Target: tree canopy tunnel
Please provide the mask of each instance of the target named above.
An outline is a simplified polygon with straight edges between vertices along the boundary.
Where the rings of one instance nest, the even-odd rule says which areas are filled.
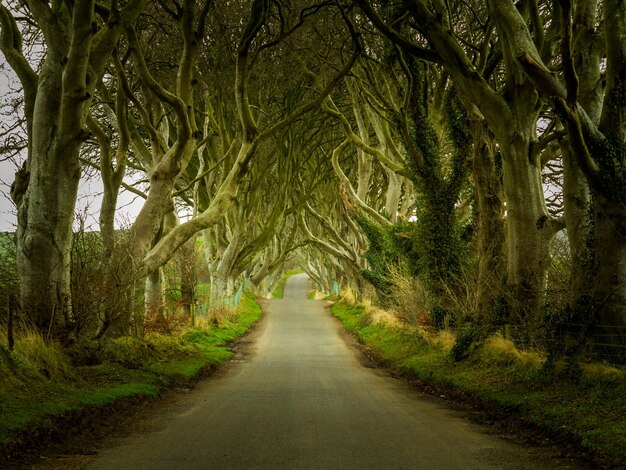
[[[569,354],[589,345],[601,354],[623,356],[626,327],[626,230],[624,226],[625,70],[623,35],[626,30],[624,2],[483,0],[470,2],[339,0],[222,1],[162,0],[46,2],[9,0],[0,5],[0,50],[21,91],[1,108],[13,121],[2,129],[2,152],[18,169],[10,194],[17,208],[16,261],[22,311],[47,336],[65,340],[90,330],[97,336],[138,330],[146,316],[158,318],[167,306],[167,289],[178,284],[180,309],[190,314],[200,277],[212,301],[231,297],[245,279],[261,293],[270,292],[287,266],[298,266],[309,274],[320,291],[331,292],[340,285],[402,313],[403,321],[487,331],[513,324],[519,342],[536,344],[552,334]],[[99,238],[72,234],[81,175],[98,179],[103,188],[98,217]],[[119,193],[130,192],[144,203],[126,224],[119,224]],[[92,302],[80,296],[87,271],[103,281]],[[77,260],[91,249],[101,254],[89,263]]]

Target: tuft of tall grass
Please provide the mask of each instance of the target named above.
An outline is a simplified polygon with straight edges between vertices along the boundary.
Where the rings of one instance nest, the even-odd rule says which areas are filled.
[[[58,342],[46,342],[42,335],[34,329],[23,328],[15,333],[15,342],[13,351],[9,351],[7,346],[0,342],[0,372],[5,379],[16,378],[22,372],[32,375],[33,373],[41,375],[48,379],[61,380],[71,375],[71,367],[69,358]],[[2,339],[6,338],[6,329],[0,332]]]
[[[221,304],[208,309],[207,316],[213,324],[220,327],[226,324],[234,321],[241,315],[241,311],[239,306],[233,306],[229,305]]]
[[[488,338],[477,352],[478,358],[481,362],[496,366],[508,366],[512,365],[528,371],[538,371],[542,366],[545,360],[537,351],[525,351],[519,350],[511,340],[505,338],[499,333]]]
[[[371,305],[371,303],[367,302],[369,305],[364,304],[366,314],[368,319],[368,323],[375,325],[383,325],[393,327],[400,327],[401,323],[395,315],[391,312],[383,309],[376,306]]]
[[[356,306],[358,303],[356,294],[352,288],[348,285],[342,290],[341,295],[342,300],[346,303],[351,306]]]
[[[626,380],[626,372],[610,365],[601,363],[581,363],[580,368],[581,373],[580,377],[582,381],[592,384],[603,383],[601,384],[614,383],[619,383]]]
[[[449,354],[456,341],[456,335],[449,330],[441,330],[436,332],[435,332],[433,336],[429,341],[435,346]]]
[[[451,330],[442,330],[434,331],[428,321],[424,320],[423,316],[427,316],[426,312],[418,308],[419,316],[413,319],[411,324],[399,317],[397,310],[395,308],[385,309],[373,304],[370,298],[364,298],[359,302],[356,301],[352,289],[348,286],[342,292],[342,299],[341,304],[351,307],[362,312],[364,324],[389,328],[396,328],[399,330],[404,330],[412,336],[435,347],[440,350],[449,353],[456,339],[456,335]]]
[[[472,266],[462,266],[460,271],[456,275],[453,283],[444,283],[443,287],[445,294],[442,299],[446,312],[450,315],[451,319],[461,319],[469,317],[476,318],[480,318],[480,291],[478,281],[478,275],[472,268]],[[499,292],[499,287],[497,287],[501,281],[498,279],[492,279],[491,282],[494,292]]]

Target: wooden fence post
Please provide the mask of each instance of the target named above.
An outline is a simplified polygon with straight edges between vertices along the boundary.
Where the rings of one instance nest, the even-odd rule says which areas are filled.
[[[9,350],[12,351],[14,347],[13,325],[13,321],[15,300],[13,295],[9,295],[8,302],[8,325],[7,329],[8,341]]]

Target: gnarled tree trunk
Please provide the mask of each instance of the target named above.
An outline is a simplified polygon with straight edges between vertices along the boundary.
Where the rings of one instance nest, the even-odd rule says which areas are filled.
[[[595,265],[593,271],[592,295],[597,315],[596,321],[599,326],[598,331],[603,335],[610,335],[599,337],[597,342],[610,344],[612,348],[622,340],[626,323],[626,212],[623,201],[610,200],[598,194],[593,196],[594,226]],[[622,354],[622,361],[625,361],[622,350],[617,349],[609,352],[617,357]]]
[[[143,8],[146,0],[131,0],[120,10],[113,7],[109,13],[109,20],[97,33],[94,27],[94,0],[77,0],[71,3],[59,2],[23,2],[44,35],[46,56],[38,75],[32,70],[21,49],[21,33],[8,9],[0,4],[1,49],[23,85],[29,143],[27,163],[14,183],[12,194],[18,208],[17,251],[17,263],[20,280],[20,295],[22,307],[40,331],[62,338],[66,336],[72,324],[70,285],[70,255],[73,218],[78,184],[80,179],[79,150],[86,137],[84,129],[86,115],[95,84],[103,74],[107,58],[115,46],[124,26],[134,20]],[[98,44],[92,44],[93,37],[98,34]]]
[[[506,198],[506,219],[508,262],[508,282],[513,295],[510,316],[510,320],[517,323],[535,324],[545,295],[547,279],[547,269],[550,263],[549,242],[554,235],[546,208],[541,180],[541,168],[537,165],[529,162],[529,138],[516,139],[507,146],[502,145],[503,159],[503,185]]]
[[[477,305],[479,317],[486,322],[491,321],[503,292],[506,274],[506,239],[504,221],[504,204],[500,170],[496,166],[494,155],[495,142],[482,123],[476,122],[472,127],[472,132],[474,139],[474,155],[472,169],[472,174],[475,185],[478,219],[478,251],[479,255]]]

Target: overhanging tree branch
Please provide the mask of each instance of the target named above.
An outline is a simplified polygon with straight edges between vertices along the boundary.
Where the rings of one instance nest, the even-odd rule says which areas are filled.
[[[356,0],[356,2],[370,20],[376,27],[378,29],[394,43],[401,47],[408,52],[421,59],[431,62],[442,63],[442,57],[435,51],[423,47],[405,38],[401,35],[391,26],[387,25],[372,7],[369,0]]]

